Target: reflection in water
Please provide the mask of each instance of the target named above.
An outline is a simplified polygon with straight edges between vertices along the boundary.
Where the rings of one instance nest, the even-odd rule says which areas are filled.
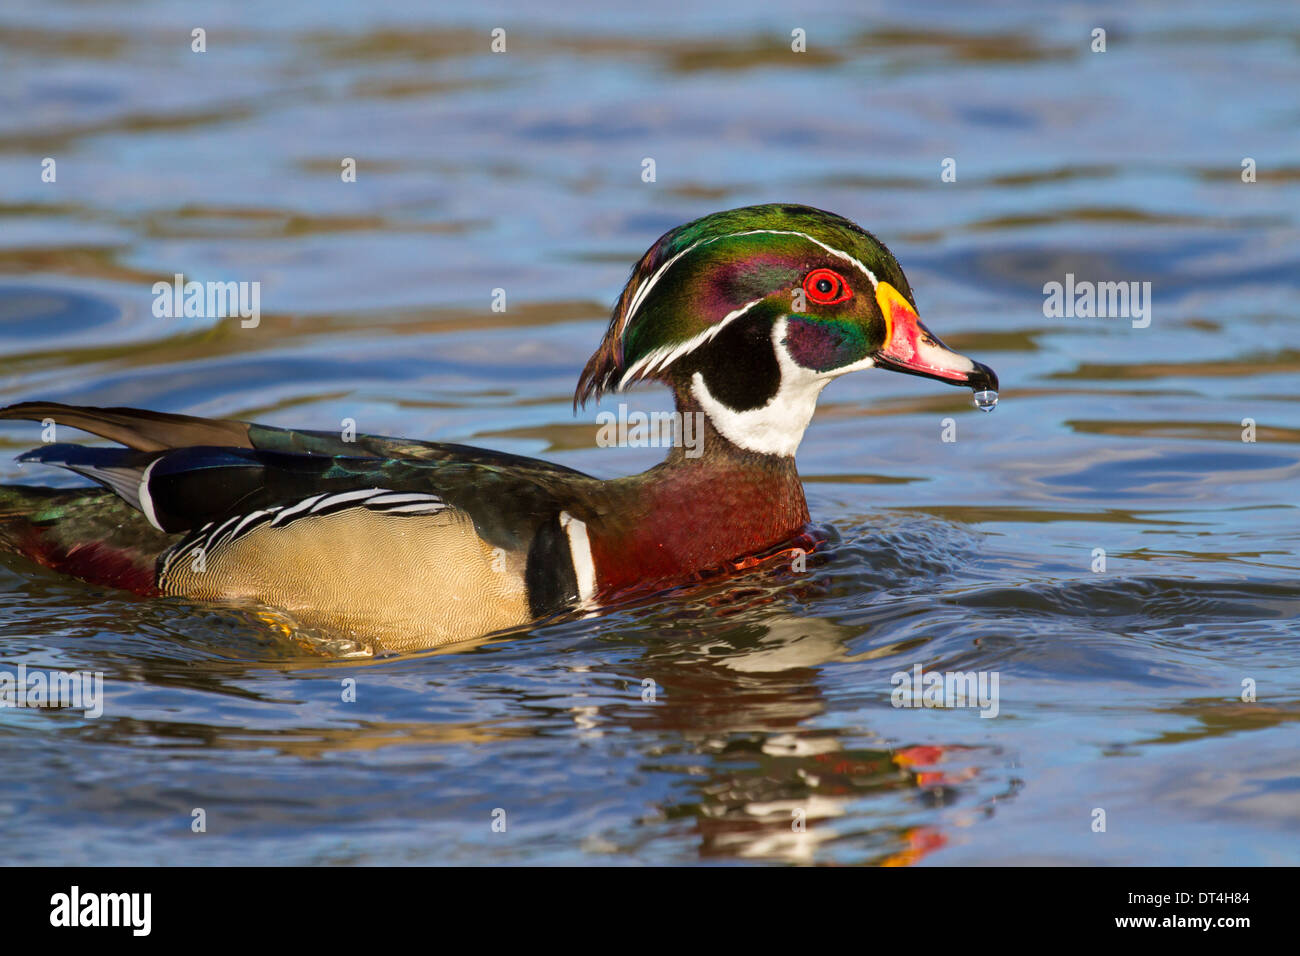
[[[656,769],[699,767],[694,758],[708,757],[707,769],[691,772],[669,800],[656,806],[656,817],[667,821],[692,820],[701,858],[738,857],[810,863],[836,860],[835,843],[851,845],[855,859],[891,866],[914,862],[946,842],[942,827],[903,827],[886,819],[868,826],[851,819],[853,809],[876,801],[933,808],[971,799],[992,803],[970,784],[981,770],[962,761],[964,747],[859,747],[854,741],[875,737],[865,726],[821,731],[808,728],[827,712],[818,666],[851,658],[848,644],[855,631],[821,619],[783,616],[717,633],[675,637],[676,653],[648,652],[636,674],[650,674],[663,691],[657,703],[626,722],[631,730],[681,738],[678,746],[653,754]],[[883,656],[874,650],[858,658]]]

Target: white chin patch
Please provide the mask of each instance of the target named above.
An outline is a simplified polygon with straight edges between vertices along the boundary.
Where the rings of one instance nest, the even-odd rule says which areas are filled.
[[[700,371],[693,374],[691,387],[692,393],[719,433],[738,447],[758,453],[793,457],[813,416],[819,394],[832,379],[845,372],[872,366],[871,358],[851,366],[824,373],[805,368],[794,362],[783,343],[786,333],[787,320],[781,317],[773,326],[772,341],[781,374],[779,390],[764,406],[743,411],[733,410],[712,396]]]

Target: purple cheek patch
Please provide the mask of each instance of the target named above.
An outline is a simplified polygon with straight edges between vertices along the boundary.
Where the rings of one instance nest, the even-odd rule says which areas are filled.
[[[785,345],[793,360],[802,367],[821,372],[825,372],[850,364],[862,358],[866,352],[864,339],[861,332],[854,326],[837,320],[814,320],[793,316],[788,319]]]

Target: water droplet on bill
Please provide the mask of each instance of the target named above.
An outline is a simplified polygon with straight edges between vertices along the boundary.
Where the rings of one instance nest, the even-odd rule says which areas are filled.
[[[998,402],[998,395],[997,391],[991,390],[980,390],[973,393],[974,405],[981,410],[987,412],[992,411],[996,406]]]

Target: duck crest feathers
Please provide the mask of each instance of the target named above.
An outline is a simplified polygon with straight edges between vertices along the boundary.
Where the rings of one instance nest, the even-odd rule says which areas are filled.
[[[726,326],[745,315],[767,312],[774,321],[789,303],[768,299],[773,290],[795,285],[812,258],[829,256],[863,276],[873,289],[879,281],[889,281],[910,296],[910,290],[891,254],[876,238],[848,219],[827,211],[796,204],[765,204],[717,212],[668,231],[647,251],[633,269],[615,305],[606,334],[582,372],[574,397],[574,409],[610,391],[619,390],[644,379],[662,379],[673,363],[711,341]]]

